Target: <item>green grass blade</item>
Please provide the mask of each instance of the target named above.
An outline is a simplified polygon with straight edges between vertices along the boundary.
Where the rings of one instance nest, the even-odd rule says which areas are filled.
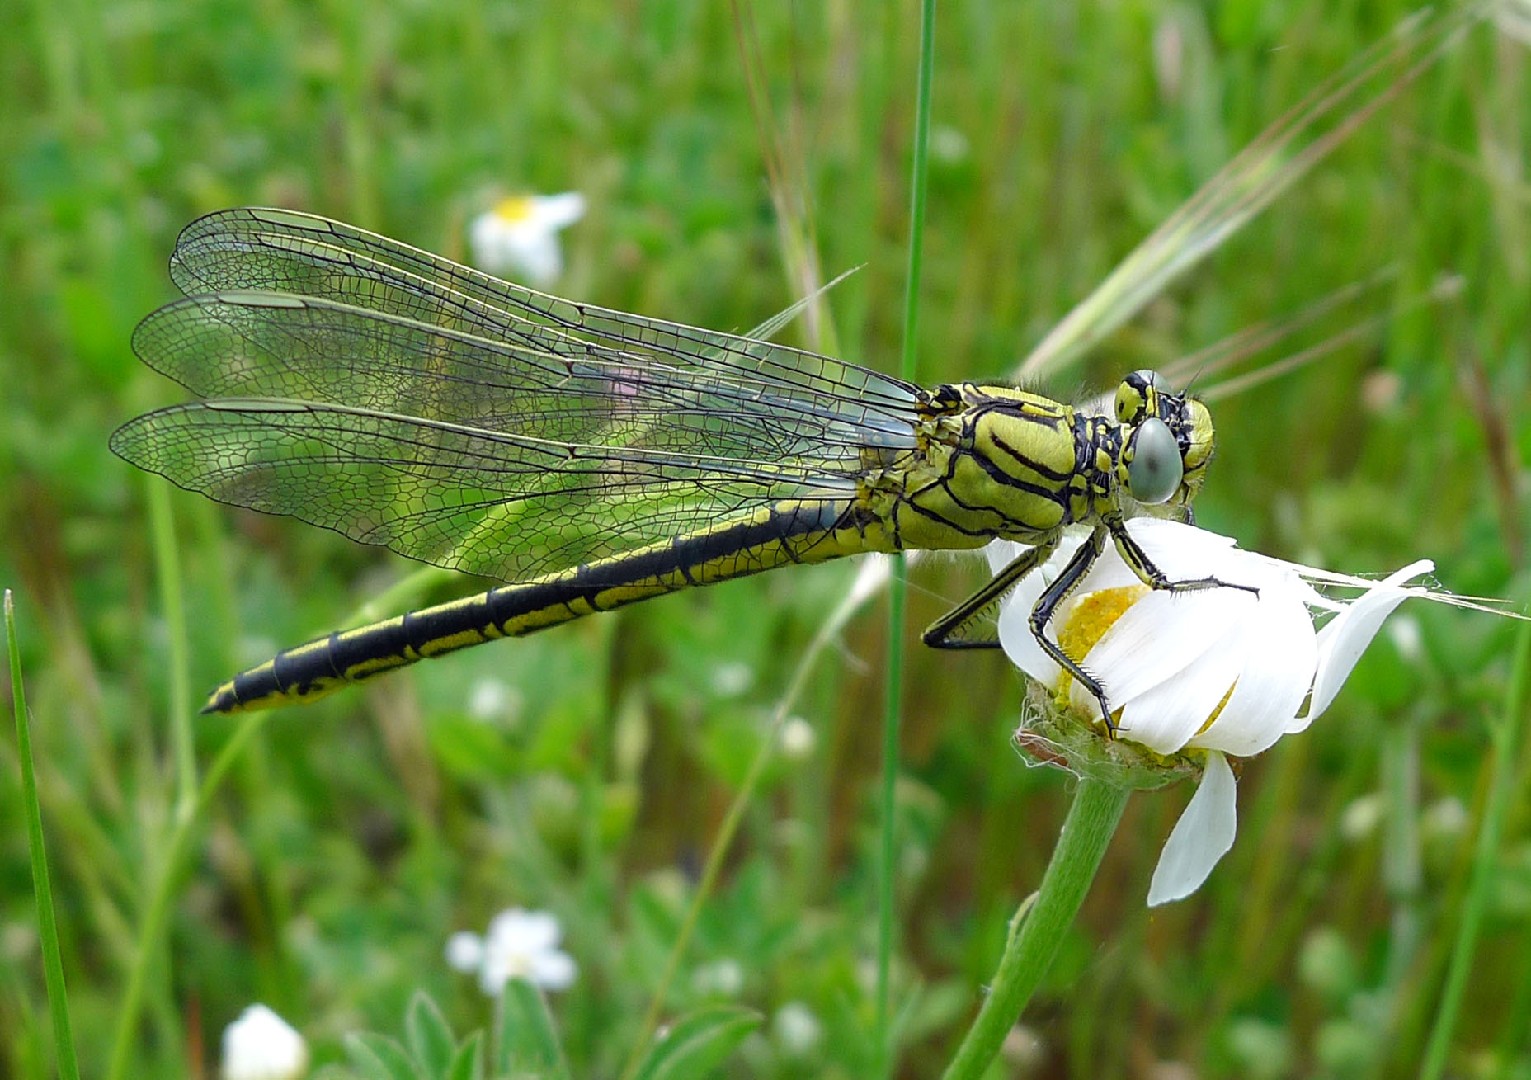
[[[1019,367],[1020,378],[1035,378],[1054,373],[1129,320],[1172,281],[1211,254],[1361,128],[1383,106],[1430,68],[1466,29],[1482,18],[1484,9],[1471,5],[1456,11],[1415,13],[1394,32],[1361,53],[1350,65],[1321,82],[1213,176],[1127,256],[1098,286],[1049,332]]]
[[[1531,626],[1523,626],[1517,644],[1515,666],[1506,691],[1503,716],[1491,730],[1493,751],[1496,756],[1494,778],[1475,849],[1471,882],[1463,907],[1447,975],[1420,1075],[1430,1080],[1443,1076],[1453,1034],[1458,1021],[1480,929],[1496,883],[1496,868],[1505,822],[1516,797],[1513,780],[1525,723],[1527,669],[1531,659]]]
[[[850,591],[822,624],[800,658],[772,712],[769,737],[763,740],[713,839],[707,859],[651,1000],[632,1052],[621,1076],[635,1078],[645,1059],[644,1049],[651,1043],[667,996],[696,928],[705,902],[713,895],[727,855],[744,819],[744,814],[759,787],[778,744],[781,729],[792,712],[819,657],[829,649],[851,617],[885,585],[892,557],[864,556],[863,567]]]
[[[166,623],[169,660],[169,711],[177,784],[177,814],[188,813],[196,790],[196,770],[191,708],[191,696],[184,599],[178,547],[175,538],[169,486],[155,477],[146,478],[151,529],[162,611]]]
[[[128,1075],[128,1057],[147,989],[149,972],[162,945],[179,876],[179,870],[213,795],[250,740],[264,725],[269,713],[258,712],[246,715],[222,747],[203,778],[194,801],[175,818],[175,825],[165,846],[140,927],[132,966],[118,1011],[107,1078],[117,1080]]]
[[[36,898],[38,929],[59,1075],[68,1080],[77,1080],[79,1074],[70,1017],[38,795],[15,620],[13,594],[6,589],[3,602],[6,638],[10,664],[13,713],[17,736],[17,750],[22,782],[22,799],[25,809],[34,893]]]
[[[761,1026],[761,1017],[753,1011],[739,1006],[714,1005],[701,1008],[677,1021],[646,1057],[638,1074],[639,1080],[683,1080],[688,1077],[711,1075],[744,1039]]]
[[[899,737],[902,715],[907,591],[907,563],[902,554],[895,556],[890,584],[882,746],[883,754],[880,800],[881,848],[878,873],[879,917],[874,1043],[877,1063],[874,1075],[884,1076],[890,1073],[893,1038],[890,1005],[894,918],[897,823],[896,791],[899,768]],[[905,380],[914,381],[917,367],[918,303],[923,256],[931,93],[934,69],[935,0],[924,0],[921,6],[920,41],[915,120],[912,141],[910,232],[900,373]]]

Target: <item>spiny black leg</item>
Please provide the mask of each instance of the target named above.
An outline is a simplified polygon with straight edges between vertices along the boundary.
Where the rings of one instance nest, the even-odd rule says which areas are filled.
[[[1043,593],[1031,612],[1030,629],[1045,652],[1087,690],[1098,702],[1108,734],[1114,735],[1115,731],[1110,708],[1101,685],[1064,652],[1061,646],[1048,638],[1045,631],[1057,608],[1073,591],[1104,550],[1107,529],[1099,525],[1078,549],[1058,577]]]
[[[921,639],[927,646],[945,649],[999,647],[997,637],[982,638],[971,634],[971,625],[1002,599],[1004,595],[1021,580],[1047,560],[1057,548],[1055,539],[1026,550],[999,571],[989,582],[926,629]]]
[[[1125,563],[1143,583],[1156,590],[1172,592],[1183,592],[1222,587],[1238,589],[1259,596],[1258,587],[1229,582],[1213,577],[1176,581],[1171,581],[1153,562],[1127,531],[1124,520],[1119,516],[1105,518],[1105,528],[1109,530],[1119,553]]]

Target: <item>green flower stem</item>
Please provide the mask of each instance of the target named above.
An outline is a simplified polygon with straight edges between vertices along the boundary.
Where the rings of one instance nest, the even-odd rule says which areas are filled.
[[[1082,778],[1038,892],[1019,909],[993,982],[978,1015],[944,1076],[949,1080],[976,1080],[986,1072],[1052,961],[1089,888],[1127,802],[1131,790],[1107,782]]]

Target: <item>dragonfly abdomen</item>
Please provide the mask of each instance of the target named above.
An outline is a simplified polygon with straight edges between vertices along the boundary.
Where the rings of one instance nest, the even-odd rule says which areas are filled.
[[[504,637],[517,637],[671,592],[746,576],[790,564],[821,562],[851,554],[890,550],[889,530],[880,521],[870,520],[848,499],[782,501],[676,538],[527,582],[504,586],[350,630],[335,632],[284,652],[217,687],[204,706],[203,713],[232,713],[308,702],[359,681],[427,659]]]

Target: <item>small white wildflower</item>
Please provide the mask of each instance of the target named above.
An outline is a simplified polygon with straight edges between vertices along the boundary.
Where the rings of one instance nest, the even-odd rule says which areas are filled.
[[[1423,812],[1421,822],[1421,831],[1427,839],[1454,839],[1464,834],[1469,827],[1470,819],[1468,812],[1461,800],[1453,796],[1445,796],[1431,803]]]
[[[779,734],[781,750],[785,757],[791,760],[800,761],[809,758],[815,750],[817,737],[813,725],[803,718],[794,716],[787,719],[782,726]]]
[[[1141,517],[1128,523],[1131,535],[1171,581],[1205,577],[1258,588],[1258,594],[1228,587],[1178,593],[1146,587],[1110,546],[1054,614],[1051,630],[1083,651],[1081,666],[1099,679],[1114,711],[1116,735],[1164,756],[1195,750],[1206,763],[1202,782],[1166,844],[1149,890],[1150,905],[1181,898],[1196,890],[1232,844],[1236,825],[1235,780],[1224,755],[1246,757],[1260,752],[1285,735],[1303,730],[1325,711],[1387,616],[1411,595],[1455,601],[1411,582],[1432,570],[1430,561],[1415,562],[1380,582],[1354,578],[1238,550],[1231,539],[1173,521]],[[1012,661],[1074,714],[1099,720],[1099,704],[1039,647],[1027,623],[1033,605],[1084,539],[1071,534],[1042,569],[1021,581],[1000,613],[999,638]],[[1014,556],[1015,545],[991,545],[990,561],[999,565]],[[1331,595],[1337,587],[1360,592],[1347,601]],[[1332,616],[1320,629],[1313,626],[1314,611]]]
[[[735,997],[742,991],[744,984],[744,970],[738,961],[730,958],[724,958],[698,967],[692,974],[692,986],[697,993],[707,996]]]
[[[1038,1031],[1025,1024],[1017,1023],[1006,1034],[1001,1047],[1001,1053],[1006,1062],[1012,1066],[1020,1076],[1038,1072],[1047,1059],[1047,1046]]]
[[[557,232],[582,218],[586,199],[576,191],[551,196],[522,195],[502,199],[490,210],[474,218],[469,224],[469,241],[474,264],[489,273],[521,278],[539,289],[553,284],[562,272],[563,260]]]
[[[735,698],[745,693],[754,682],[754,670],[750,665],[741,661],[721,663],[713,670],[711,680],[714,693],[723,698]]]
[[[480,678],[473,683],[469,690],[467,706],[467,712],[473,719],[483,721],[515,719],[523,705],[519,691],[498,678]]]
[[[1352,842],[1358,842],[1369,838],[1378,828],[1382,820],[1384,809],[1383,801],[1380,794],[1373,792],[1356,798],[1344,808],[1340,816],[1339,831],[1341,836]]]
[[[261,1004],[254,1004],[245,1009],[243,1013],[226,1027],[223,1034],[221,1074],[224,1080],[294,1080],[308,1072],[308,1049],[302,1036],[271,1009]]]
[[[485,943],[483,937],[470,931],[460,931],[452,934],[447,942],[446,955],[447,963],[452,969],[464,973],[475,973],[482,967],[485,953]]]
[[[1179,13],[1172,9],[1167,16],[1162,16],[1155,27],[1151,40],[1154,72],[1161,98],[1164,102],[1174,102],[1179,98],[1184,76],[1186,50],[1185,31],[1177,17]]]
[[[1423,634],[1418,620],[1409,614],[1402,614],[1388,621],[1386,628],[1389,638],[1403,659],[1410,663],[1418,663],[1423,655]]]
[[[968,138],[957,128],[938,124],[930,132],[929,147],[931,158],[938,163],[945,165],[954,165],[964,163],[970,155],[970,144]]]
[[[774,1038],[788,1055],[796,1057],[807,1057],[817,1049],[823,1034],[822,1025],[810,1008],[802,1002],[792,1001],[782,1006],[773,1017],[772,1028]]]
[[[466,973],[477,973],[484,993],[497,997],[511,978],[522,978],[545,990],[563,990],[572,985],[578,969],[572,957],[558,949],[561,932],[556,916],[545,912],[527,912],[517,907],[500,912],[492,919],[485,937],[465,931],[453,934],[447,944],[446,957],[451,968]]]

